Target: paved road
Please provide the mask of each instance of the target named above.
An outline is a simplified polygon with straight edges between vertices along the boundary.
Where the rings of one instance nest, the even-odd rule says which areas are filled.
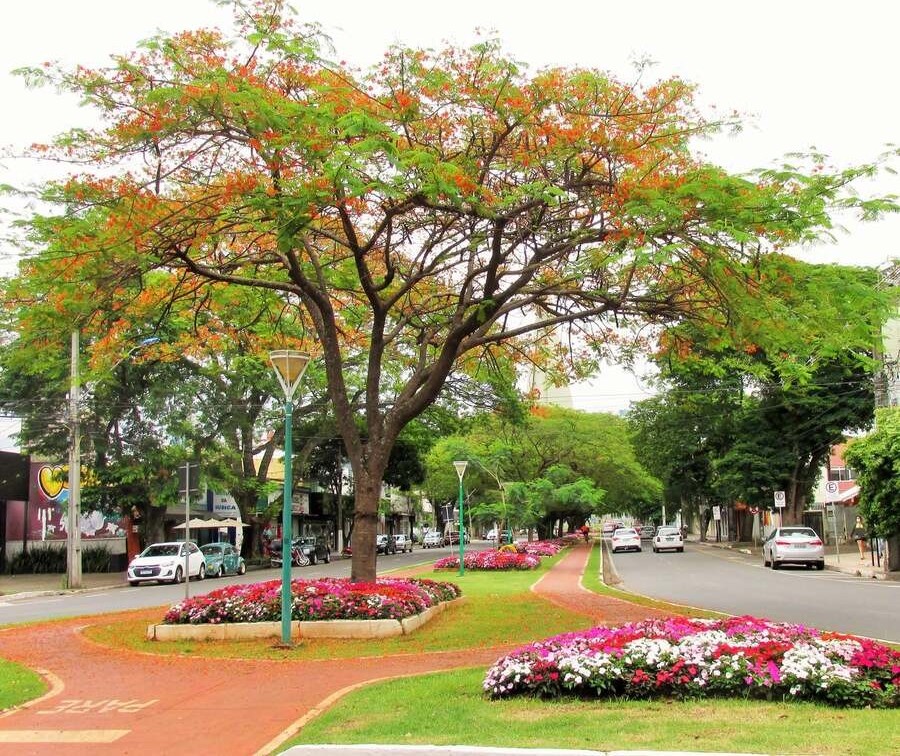
[[[780,621],[793,622],[900,643],[900,582],[871,580],[829,570],[821,572],[799,567],[788,567],[775,571],[763,567],[760,557],[747,555],[737,551],[687,544],[684,553],[665,552],[654,555],[648,543],[643,552],[618,553],[612,557],[615,568],[623,582],[621,587],[639,594],[738,615],[749,614]]]
[[[185,585],[167,585],[148,584],[136,587],[123,586],[102,590],[18,599],[0,599],[0,625],[13,624],[65,617],[71,617],[174,604],[185,597]],[[281,569],[267,568],[260,570],[253,570],[244,575],[190,582],[190,596],[200,595],[231,584],[252,583],[281,578]],[[400,567],[408,567],[419,563],[429,564],[451,553],[451,548],[417,549],[412,552],[378,557],[378,573]],[[349,559],[335,559],[329,564],[292,568],[293,578],[344,577],[349,576],[351,563]]]

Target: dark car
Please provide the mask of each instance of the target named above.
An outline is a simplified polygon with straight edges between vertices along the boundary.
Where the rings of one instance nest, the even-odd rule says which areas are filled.
[[[311,565],[314,565],[321,561],[328,564],[331,560],[331,556],[330,549],[323,536],[304,536],[294,540],[294,544],[300,547],[303,552],[309,559]]]
[[[384,534],[376,535],[376,551],[380,554],[392,554],[396,553],[396,544],[394,540],[390,535]]]

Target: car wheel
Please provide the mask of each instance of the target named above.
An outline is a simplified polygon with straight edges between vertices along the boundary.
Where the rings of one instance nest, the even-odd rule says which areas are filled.
[[[682,553],[684,552],[684,548],[683,547],[679,547],[677,550],[677,551]]]
[[[312,565],[316,565],[318,561],[317,553],[313,550],[310,555],[310,564]]]
[[[128,582],[130,586],[134,587],[139,585],[139,581],[133,580],[129,580]]]
[[[181,567],[179,566],[176,570],[173,580],[173,583],[179,583],[183,582],[183,572]]]
[[[331,562],[330,550],[326,550],[324,559],[323,562],[327,564]]]
[[[237,573],[239,575],[244,575],[246,572],[246,567],[245,563],[242,561],[240,561]]]
[[[824,561],[820,561],[815,564],[816,569],[821,571],[825,569],[825,563]]]
[[[206,575],[206,566],[205,564],[201,564],[198,573],[198,579],[201,580],[205,579]]]
[[[652,548],[653,553],[658,553],[658,549],[655,547]]]
[[[771,561],[771,569],[774,570],[778,570],[780,566],[778,562],[773,557]]]
[[[764,554],[763,556],[764,568],[769,567],[769,563],[768,558],[767,560]]]

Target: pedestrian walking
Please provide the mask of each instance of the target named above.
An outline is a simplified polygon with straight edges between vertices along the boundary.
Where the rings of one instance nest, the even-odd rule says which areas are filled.
[[[865,561],[867,534],[861,516],[857,516],[854,528],[851,532],[851,538],[856,541],[860,555],[860,561]]]

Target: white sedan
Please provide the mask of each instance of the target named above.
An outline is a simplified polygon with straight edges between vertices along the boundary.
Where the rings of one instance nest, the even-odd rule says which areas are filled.
[[[614,531],[611,540],[611,549],[614,554],[620,550],[624,551],[631,550],[642,551],[640,536],[634,528],[619,528]]]
[[[143,582],[166,582],[179,583],[184,580],[185,556],[185,542],[164,542],[150,545],[140,554],[132,560],[127,569],[127,581],[133,586]],[[195,543],[189,542],[187,546],[189,575],[202,580],[206,577],[206,564],[204,556]]]
[[[796,564],[823,570],[825,566],[824,555],[824,545],[822,540],[812,528],[799,526],[775,528],[763,542],[763,556],[764,566],[770,566],[774,571],[785,564]]]
[[[680,552],[684,552],[683,539],[680,530],[674,527],[660,527],[653,539],[653,552],[656,553],[666,550],[674,550]]]

